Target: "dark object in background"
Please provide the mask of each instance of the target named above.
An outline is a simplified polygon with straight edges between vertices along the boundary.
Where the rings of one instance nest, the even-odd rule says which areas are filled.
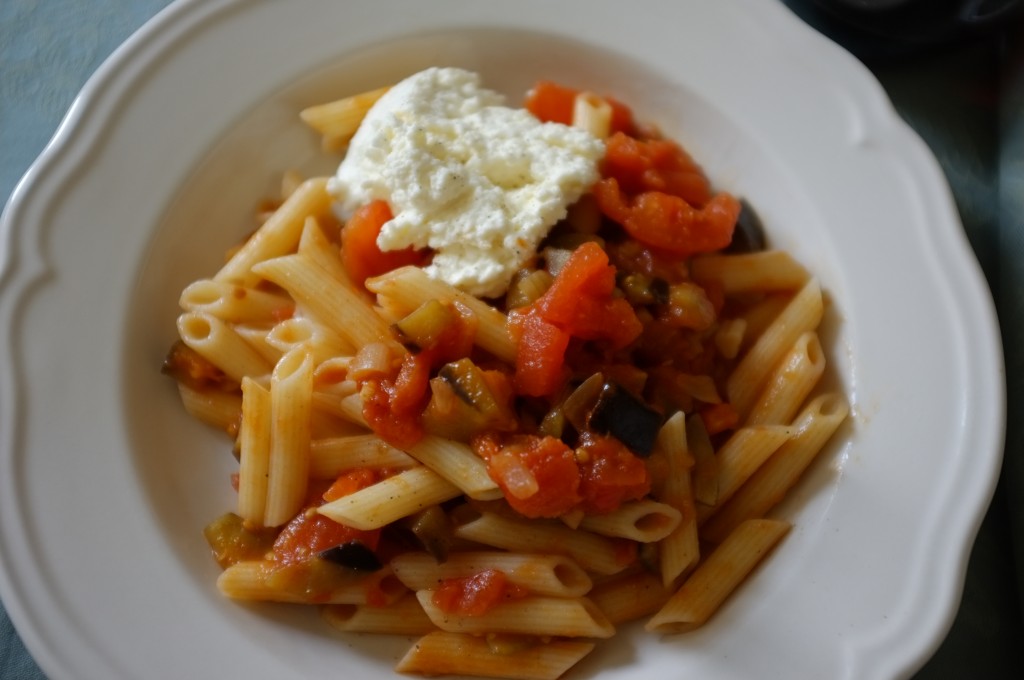
[[[784,0],[786,4],[803,19],[842,44],[859,57],[868,59],[904,56],[927,49],[981,37],[1013,20],[1023,18],[1024,0]]]

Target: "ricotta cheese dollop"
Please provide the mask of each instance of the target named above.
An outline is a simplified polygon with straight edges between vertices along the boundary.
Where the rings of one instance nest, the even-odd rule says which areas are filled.
[[[598,163],[604,152],[604,143],[587,131],[556,123],[542,123],[524,109],[506,108],[502,94],[482,88],[477,73],[455,68],[429,68],[396,84],[368,111],[328,189],[337,198],[339,215],[346,220],[356,209],[376,199],[386,200],[394,217],[384,225],[377,242],[382,251],[429,247],[435,253],[426,273],[479,297],[498,297],[505,292],[516,270],[534,255],[541,240],[567,213],[567,207],[579,199],[599,178]]]

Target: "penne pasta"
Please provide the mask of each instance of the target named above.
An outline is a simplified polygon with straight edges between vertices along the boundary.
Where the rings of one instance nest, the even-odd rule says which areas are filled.
[[[739,353],[747,333],[747,321],[741,318],[722,320],[714,337],[715,346],[719,353],[726,359],[735,359]]]
[[[659,432],[656,447],[667,459],[667,468],[658,492],[659,500],[677,509],[680,514],[680,521],[673,531],[660,541],[658,547],[659,567],[663,583],[666,587],[696,563],[700,556],[697,522],[697,515],[691,478],[692,458],[689,453],[687,443],[686,418],[680,411],[667,420]]]
[[[529,680],[556,680],[594,648],[594,643],[571,640],[559,640],[519,645],[511,651],[495,652],[488,640],[481,637],[439,631],[427,635],[416,642],[396,666],[397,672],[430,675],[461,675]]]
[[[731,295],[758,292],[769,292],[797,290],[806,284],[810,277],[806,269],[789,254],[778,250],[766,250],[757,252],[738,254],[718,254],[706,255],[694,258],[691,264],[691,274],[694,280],[703,283],[713,282],[721,286],[727,295]]]
[[[793,435],[792,429],[786,426],[756,426],[741,429],[735,432],[716,454],[718,465],[718,496],[715,506],[701,505],[697,510],[698,519],[701,523],[722,503],[728,500],[736,491],[758,468],[767,459]]]
[[[305,346],[312,354],[317,368],[324,362],[340,356],[351,356],[354,352],[353,347],[331,330],[307,317],[293,317],[277,324],[266,334],[266,343],[283,354],[299,346]]]
[[[339,246],[328,240],[318,220],[313,215],[306,219],[302,230],[297,248],[297,253],[315,263],[325,270],[334,278],[356,292],[360,292],[353,285],[341,262]]]
[[[225,597],[237,600],[285,602],[299,604],[339,604],[360,605],[373,604],[381,606],[398,599],[408,592],[387,568],[368,573],[337,566],[322,561],[312,569],[319,569],[320,573],[312,573],[303,565],[280,565],[269,561],[255,560],[235,563],[223,571],[217,581],[217,587]]]
[[[759,338],[764,331],[779,315],[793,298],[793,294],[789,292],[779,292],[765,295],[756,303],[748,307],[737,317],[745,326],[743,341],[740,348],[747,347]]]
[[[748,425],[767,424],[780,424],[790,422],[813,389],[817,384],[825,369],[825,356],[816,332],[808,331],[800,336],[792,347],[766,381],[765,387],[752,406],[746,422]]]
[[[423,635],[437,629],[426,614],[415,595],[411,591],[385,607],[365,604],[336,604],[325,607],[323,611],[323,617],[333,628],[346,632],[371,633],[399,635]]]
[[[240,383],[243,377],[249,376],[255,379],[264,379],[270,372],[272,366],[225,322],[210,314],[199,312],[186,312],[178,317],[177,323],[179,335],[185,344],[219,368],[228,376]]]
[[[338,100],[308,107],[300,111],[299,115],[302,121],[322,136],[324,150],[335,152],[343,150],[360,125],[366,113],[381,96],[386,93],[389,87],[384,87],[349,96]]]
[[[579,526],[582,529],[606,536],[626,538],[643,543],[657,542],[671,534],[680,524],[682,515],[678,509],[670,505],[647,499],[622,504],[618,509],[605,514],[585,516]]]
[[[195,282],[186,287],[179,298],[179,304],[183,310],[209,314],[229,323],[262,323],[278,321],[291,315],[295,305],[289,297],[252,288],[229,282],[204,279]]]
[[[813,399],[803,410],[791,426],[794,433],[751,477],[736,493],[730,501],[722,506],[707,522],[702,528],[702,535],[709,541],[720,542],[743,521],[764,516],[778,503],[795,483],[847,417],[850,408],[839,394],[829,393]]]
[[[598,584],[588,593],[588,597],[605,615],[614,626],[652,615],[662,607],[671,593],[663,584],[661,578],[650,572],[645,570],[636,572],[627,572],[613,577]]]
[[[424,590],[416,593],[419,602],[434,625],[443,630],[450,632],[475,634],[488,633],[504,633],[546,636],[607,638],[614,634],[614,627],[597,607],[586,598],[562,598],[535,596],[507,600],[495,606],[483,614],[475,616],[445,612],[434,603],[432,591]]]
[[[485,463],[467,446],[459,442],[430,435],[426,435],[416,444],[407,449],[408,454],[462,490],[468,497],[480,500],[494,500],[502,497],[501,492],[496,482],[489,476]]]
[[[329,214],[332,199],[326,190],[327,178],[314,178],[304,181],[213,277],[215,281],[238,283],[247,286],[254,286],[261,277],[252,271],[253,267],[263,261],[284,255],[295,250],[306,218],[311,215],[317,216]]]
[[[235,332],[271,366],[275,365],[283,355],[284,351],[268,343],[268,337],[275,326],[264,324],[254,324],[236,323],[231,326]]]
[[[233,436],[237,433],[241,417],[242,403],[242,398],[236,391],[229,392],[210,390],[197,390],[179,382],[178,386],[179,394],[186,412],[200,421],[224,431]]]
[[[363,408],[362,397],[359,392],[339,398],[330,397],[332,403],[331,406],[332,412],[353,424],[361,426],[365,429],[369,427],[363,414]],[[318,394],[318,405],[323,404]]]
[[[407,454],[383,441],[376,434],[359,434],[315,440],[311,442],[310,455],[310,476],[315,479],[334,479],[344,472],[355,469],[370,468],[404,469],[416,466],[418,462]]]
[[[310,429],[311,435],[311,440],[322,440],[361,435],[366,433],[366,429],[319,409],[316,404],[314,392],[314,398]],[[311,444],[311,457],[312,455],[312,442]]]
[[[788,531],[790,527],[788,523],[775,520],[762,519],[745,521],[707,557],[655,615],[645,624],[645,629],[651,632],[666,633],[686,632],[702,625],[716,612],[725,600]]]
[[[242,420],[239,434],[240,458],[238,489],[238,515],[251,526],[262,527],[265,523],[271,453],[272,409],[270,391],[248,378],[242,380]]]
[[[688,449],[694,461],[691,478],[694,499],[696,503],[711,506],[718,504],[720,488],[719,470],[720,464],[702,418],[698,414],[688,417],[686,422],[687,442]]]
[[[455,533],[457,537],[508,550],[530,553],[567,555],[587,571],[603,574],[612,574],[624,570],[633,559],[633,555],[623,553],[622,544],[612,539],[582,531],[574,530],[562,525],[514,519],[487,512],[483,512],[456,527]]]
[[[311,438],[312,388],[312,357],[300,347],[286,354],[274,369],[270,390],[271,425],[270,432],[270,454],[267,475],[267,497],[264,522],[267,526],[279,526],[294,517],[304,504],[309,476],[309,451]]]
[[[346,282],[341,281],[314,261],[302,255],[292,254],[265,261],[253,267],[253,271],[260,276],[282,287],[297,301],[301,308],[317,321],[354,346],[360,347],[375,342],[387,342],[400,351],[402,347],[391,339],[387,323],[375,312],[370,304]]]
[[[515,361],[515,344],[507,329],[507,316],[483,301],[460,291],[443,282],[429,278],[421,269],[414,267],[403,267],[366,281],[367,290],[385,298],[404,313],[409,313],[428,300],[439,300],[443,302],[458,301],[467,307],[477,318],[476,344],[505,361]]]
[[[510,583],[521,587],[535,594],[556,597],[580,597],[587,593],[592,585],[591,579],[581,567],[566,556],[483,551],[453,553],[442,564],[427,553],[412,552],[400,555],[392,559],[390,564],[397,578],[411,590],[429,590],[435,588],[445,579],[468,578],[491,568],[503,572]]]
[[[764,384],[769,374],[803,333],[817,328],[824,312],[820,288],[816,279],[810,279],[746,352],[740,362],[727,380],[727,393],[729,402],[742,414],[747,414],[754,400]]]
[[[571,125],[583,129],[599,139],[606,139],[611,133],[612,107],[604,98],[589,92],[581,92],[574,97]]]
[[[320,506],[318,512],[338,522],[363,530],[377,529],[425,508],[459,496],[461,490],[425,466],[418,466],[401,472],[364,489]]]

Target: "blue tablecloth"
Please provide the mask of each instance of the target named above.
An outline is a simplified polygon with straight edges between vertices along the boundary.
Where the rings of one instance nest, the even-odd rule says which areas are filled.
[[[1010,416],[1004,472],[972,553],[961,609],[947,639],[930,662],[915,676],[915,680],[1024,678],[1024,616],[1024,428],[1015,416],[1024,388],[1024,294],[1024,99],[1024,54],[1011,35],[1024,36],[1024,31],[1006,29],[987,38],[884,59],[866,59],[901,113],[933,149],[951,183],[966,230],[997,300],[1006,351]],[[0,198],[9,195],[18,179],[50,138],[78,90],[93,71],[133,31],[167,4],[167,0],[6,0],[0,3]],[[37,680],[45,677],[32,660],[0,606],[0,679]],[[796,1],[791,4],[803,17],[827,33],[830,27]]]

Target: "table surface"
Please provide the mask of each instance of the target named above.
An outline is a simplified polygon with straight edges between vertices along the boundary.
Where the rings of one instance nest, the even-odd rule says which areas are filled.
[[[1009,413],[1014,413],[1024,386],[1024,302],[1024,210],[1024,51],[1015,39],[1024,33],[1013,25],[979,38],[916,50],[884,49],[854,38],[807,2],[785,2],[814,27],[854,49],[880,80],[899,112],[934,151],[951,185],[967,233],[996,299],[1006,352]],[[6,0],[0,4],[0,198],[8,196],[23,173],[49,140],[79,89],[100,64],[129,35],[166,5],[169,0]],[[1024,428],[1010,416],[1003,474],[972,551],[961,607],[949,635],[933,657],[913,678],[919,680],[1024,678],[1024,616]],[[0,678],[26,680],[45,678],[24,647],[0,605]]]

